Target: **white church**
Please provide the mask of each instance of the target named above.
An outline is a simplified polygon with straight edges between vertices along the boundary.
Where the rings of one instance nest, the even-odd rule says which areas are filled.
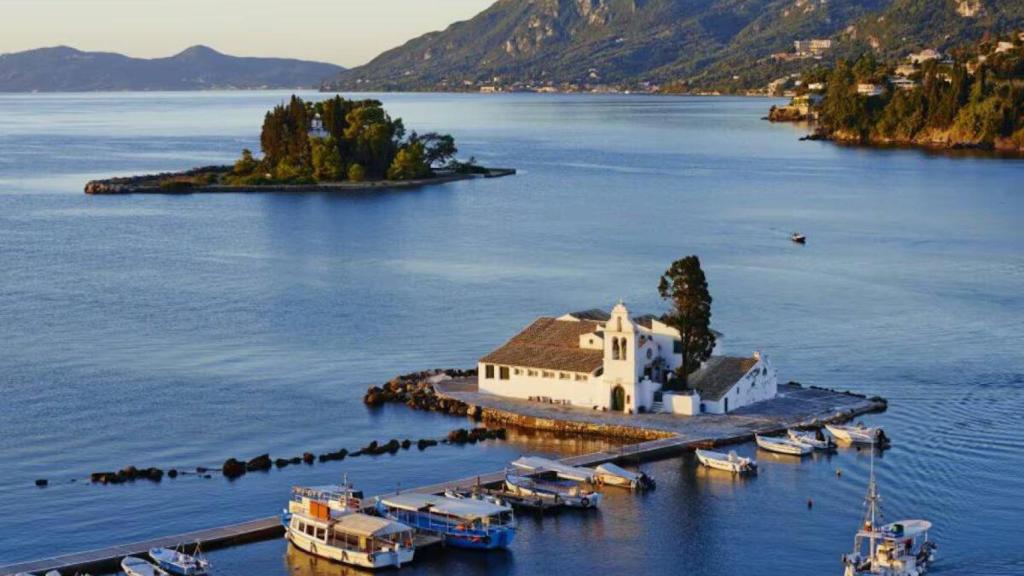
[[[752,357],[713,356],[688,378],[688,390],[658,394],[672,372],[682,364],[680,333],[651,315],[631,317],[627,307],[620,302],[609,314],[601,310],[591,310],[552,317],[539,318],[499,348],[482,358],[478,364],[478,387],[480,392],[514,398],[629,413],[652,412],[669,412],[686,415],[727,413],[749,404],[773,398],[777,395],[777,372],[767,357],[756,351]]]

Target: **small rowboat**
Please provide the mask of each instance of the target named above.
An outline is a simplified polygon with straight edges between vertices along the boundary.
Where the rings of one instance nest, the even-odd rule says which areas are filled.
[[[696,449],[696,455],[699,462],[703,465],[711,468],[739,474],[750,473],[756,473],[757,469],[757,462],[750,458],[738,456],[734,451],[730,451],[728,454],[700,449]]]
[[[791,236],[791,241],[795,243],[802,244],[806,244],[806,236],[802,234],[798,233],[793,233]]]
[[[208,561],[199,556],[191,556],[179,550],[173,550],[166,548],[154,548],[149,551],[149,555],[159,567],[172,574],[180,576],[203,576],[209,573],[210,565]]]
[[[888,442],[881,427],[867,427],[863,423],[859,423],[853,426],[845,426],[830,424],[825,425],[826,429],[839,441],[850,443],[886,445]]]
[[[814,432],[803,432],[791,429],[787,431],[789,438],[792,442],[809,446],[814,449],[821,450],[828,450],[833,448],[833,444],[830,438],[823,435],[820,440]]]
[[[143,559],[136,557],[128,556],[123,559],[121,563],[122,570],[129,576],[169,576],[166,571],[151,563]]]
[[[794,442],[788,439],[767,437],[759,435],[755,435],[755,439],[758,447],[765,450],[783,454],[801,456],[811,453],[813,449],[811,446]]]

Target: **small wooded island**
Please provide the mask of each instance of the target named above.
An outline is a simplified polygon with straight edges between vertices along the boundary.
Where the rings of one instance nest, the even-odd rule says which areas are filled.
[[[929,49],[909,55],[903,63],[880,63],[868,54],[852,63],[840,60],[832,68],[818,68],[803,75],[796,84],[791,105],[771,108],[769,119],[773,121],[811,121],[814,127],[810,139],[821,139],[852,144],[878,146],[911,146],[936,149],[965,149],[988,150],[1016,155],[1024,154],[1024,32],[988,40],[953,50],[948,55]]]
[[[401,118],[391,118],[377,99],[350,100],[337,96],[314,104],[293,95],[288,104],[279,105],[265,115],[260,140],[262,159],[246,148],[233,166],[209,166],[178,172],[90,181],[85,187],[86,194],[295,191],[320,191],[407,187],[479,177],[494,177],[515,174],[515,169],[489,169],[477,165],[473,159],[463,163],[454,158],[457,151],[454,138],[448,134],[407,132]]]

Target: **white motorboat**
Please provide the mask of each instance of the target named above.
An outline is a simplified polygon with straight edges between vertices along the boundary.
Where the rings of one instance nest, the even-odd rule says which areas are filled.
[[[531,474],[537,474],[551,472],[560,478],[577,482],[595,484],[597,480],[597,474],[593,469],[568,465],[555,460],[539,457],[524,456],[512,462],[512,466]]]
[[[143,559],[137,557],[129,556],[123,559],[121,563],[122,570],[129,576],[169,576],[167,572],[159,567]]]
[[[198,545],[195,554],[191,555],[185,553],[181,550],[174,550],[167,548],[154,548],[149,550],[149,555],[158,566],[173,575],[184,576],[203,576],[209,574],[211,564],[198,552]]]
[[[833,443],[829,437],[821,433],[798,431],[790,428],[787,432],[789,440],[795,443],[807,445],[816,450],[828,450],[833,448]]]
[[[696,449],[696,455],[699,462],[703,465],[711,468],[740,474],[751,473],[756,473],[757,469],[757,462],[751,458],[738,456],[734,451],[730,451],[728,454],[700,449]]]
[[[848,443],[871,444],[878,446],[884,446],[888,444],[888,439],[885,435],[882,427],[868,427],[860,422],[852,426],[847,426],[832,424],[826,424],[825,427],[836,440],[841,442]]]
[[[598,481],[603,484],[626,487],[635,490],[640,490],[651,489],[655,487],[655,481],[650,476],[643,472],[633,472],[625,469],[613,463],[606,463],[597,466],[595,469]]]
[[[898,521],[879,526],[882,519],[880,506],[881,498],[878,492],[874,472],[874,450],[872,450],[871,469],[866,504],[867,509],[863,524],[855,536],[853,552],[843,555],[844,576],[922,576],[935,558],[936,544],[929,539],[928,533],[932,526],[930,522],[918,519]]]
[[[787,439],[755,435],[755,440],[759,448],[769,451],[783,454],[801,456],[811,453],[815,449],[808,445],[795,442]]]
[[[412,528],[399,522],[361,513],[362,503],[347,483],[341,486],[318,488],[294,488],[292,500],[282,517],[286,530],[286,538],[297,548],[316,556],[362,568],[375,569],[402,565],[412,561],[414,556],[414,532]]]
[[[585,489],[577,482],[562,480],[544,480],[506,473],[505,482],[506,489],[515,496],[537,498],[541,500],[570,507],[587,508],[595,508],[599,506],[601,499],[601,493]]]
[[[626,487],[633,489],[644,489],[653,487],[654,481],[646,474],[629,471],[612,463],[606,463],[594,468],[571,466],[555,460],[539,457],[522,457],[512,462],[512,466],[531,474],[553,473],[558,477],[563,479],[592,484],[603,484]]]

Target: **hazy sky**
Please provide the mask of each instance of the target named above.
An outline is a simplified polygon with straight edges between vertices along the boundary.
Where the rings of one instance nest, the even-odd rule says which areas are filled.
[[[84,50],[119,52],[138,57],[168,56],[192,45],[205,44],[224,52],[237,55],[292,57],[326,61],[347,66],[362,64],[381,52],[425,32],[442,29],[453,22],[470,18],[491,4],[491,0],[0,0],[0,54],[45,46],[68,45]]]

